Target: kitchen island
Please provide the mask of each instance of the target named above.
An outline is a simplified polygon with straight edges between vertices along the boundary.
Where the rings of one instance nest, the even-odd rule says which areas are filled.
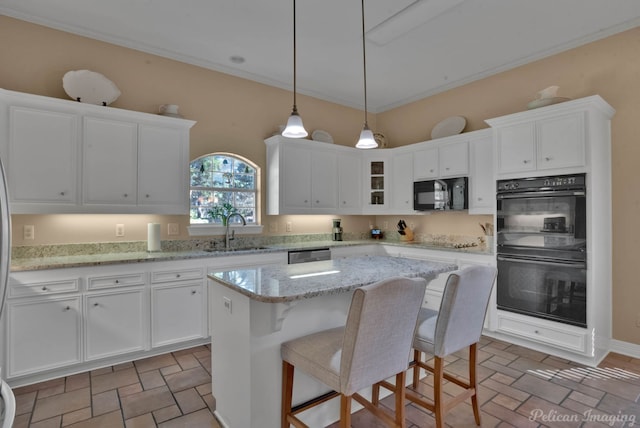
[[[359,256],[294,265],[273,265],[209,271],[209,291],[210,331],[212,339],[212,370],[213,394],[216,398],[217,415],[222,423],[230,427],[277,428],[280,424],[281,376],[280,344],[285,341],[318,331],[344,325],[353,290],[358,287],[396,276],[421,277],[430,281],[440,274],[454,270],[458,267],[454,264],[385,256]],[[309,426],[320,427],[329,425],[339,417],[338,400],[333,400],[300,415]],[[294,388],[294,403],[301,402],[327,392],[327,387],[297,370]]]

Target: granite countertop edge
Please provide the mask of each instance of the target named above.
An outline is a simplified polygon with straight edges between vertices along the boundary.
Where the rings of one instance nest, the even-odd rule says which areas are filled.
[[[86,267],[102,265],[151,262],[210,258],[272,253],[319,248],[332,248],[350,246],[377,245],[387,245],[421,249],[485,255],[493,255],[492,252],[475,247],[467,248],[456,248],[425,243],[411,242],[359,240],[355,241],[317,241],[267,245],[256,248],[229,250],[217,250],[211,251],[197,250],[148,252],[143,251],[91,254],[68,255],[26,258],[12,258],[10,270],[16,272],[78,267]]]

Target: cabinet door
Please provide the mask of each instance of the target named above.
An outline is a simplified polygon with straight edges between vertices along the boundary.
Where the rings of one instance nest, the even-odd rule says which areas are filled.
[[[496,206],[495,199],[496,188],[493,170],[494,157],[493,154],[493,141],[491,135],[487,137],[470,142],[471,160],[469,214],[493,214]]]
[[[393,161],[393,178],[392,182],[393,190],[392,194],[393,202],[393,212],[398,214],[409,213],[413,213],[413,153],[403,153],[394,156]]]
[[[535,159],[535,131],[533,123],[526,123],[507,127],[498,130],[497,148],[498,170],[499,173],[515,173],[535,170],[536,166]]]
[[[361,211],[361,199],[362,165],[360,156],[343,154],[338,155],[338,205],[339,212],[347,214],[359,214]]]
[[[294,147],[282,147],[283,151],[282,158],[280,185],[285,191],[280,193],[284,200],[283,207],[286,213],[308,213],[311,206],[311,152],[305,149]]]
[[[178,214],[186,214],[189,210],[188,185],[189,181],[188,168],[188,147],[183,130],[145,125],[139,125],[138,154],[138,205],[166,206],[167,213]]]
[[[585,165],[584,115],[581,111],[580,113],[568,115],[538,121],[536,125],[538,149],[537,166],[538,170],[581,166]]]
[[[469,153],[468,142],[461,142],[444,145],[439,148],[439,168],[441,177],[455,177],[468,175],[469,171]]]
[[[311,206],[315,212],[320,211],[331,213],[335,212],[337,205],[337,185],[338,179],[337,154],[333,152],[313,150],[310,158],[311,162]]]
[[[75,204],[77,200],[77,167],[78,139],[77,132],[78,122],[77,115],[20,107],[11,107],[10,115],[9,161],[5,163],[12,202],[33,202]]]
[[[92,294],[85,296],[85,350],[86,360],[92,360],[146,349],[147,322],[147,306],[143,288],[129,290],[110,293]]]
[[[72,364],[81,362],[81,323],[82,317],[80,297],[70,297],[39,299],[32,299],[7,303],[7,363],[8,377],[13,377],[61,367]]]
[[[184,341],[206,337],[207,326],[205,314],[207,301],[203,291],[203,280],[195,282],[173,284],[155,287],[151,289],[152,301],[152,346],[156,347]]]
[[[389,188],[390,168],[389,155],[385,153],[366,155],[364,159],[364,195],[365,199],[364,204],[364,209],[365,213],[373,213],[386,212],[390,206],[389,196],[388,192]]]
[[[83,203],[88,204],[121,204],[136,205],[137,173],[137,124],[91,117],[85,117],[83,131],[83,148],[84,152],[83,173]]]
[[[413,171],[415,180],[437,178],[439,175],[439,169],[438,148],[427,149],[417,150],[414,154],[414,160]]]

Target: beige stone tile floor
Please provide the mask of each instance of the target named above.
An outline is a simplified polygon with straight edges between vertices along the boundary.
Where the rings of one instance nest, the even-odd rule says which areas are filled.
[[[115,428],[180,427],[187,428],[220,427],[212,414],[216,404],[211,392],[210,362],[211,356],[209,347],[201,346],[15,389],[17,412],[14,428],[72,427],[77,428]],[[566,360],[507,343],[483,337],[479,349],[479,395],[483,427],[569,427],[587,428],[640,426],[640,360],[617,354],[610,354],[599,367],[617,370],[609,376],[600,371],[588,371],[581,366]],[[407,428],[427,428],[436,425],[432,414],[412,404],[406,403]],[[452,410],[446,417],[446,427],[475,427],[470,403],[463,403]],[[447,370],[461,377],[466,377],[466,351],[447,357]],[[385,426],[363,409],[354,414],[352,428],[376,428]],[[421,393],[429,397],[432,390],[431,376],[424,376],[419,387]],[[447,382],[444,389],[448,395],[459,391],[457,386]],[[383,405],[393,409],[393,396],[382,399]]]

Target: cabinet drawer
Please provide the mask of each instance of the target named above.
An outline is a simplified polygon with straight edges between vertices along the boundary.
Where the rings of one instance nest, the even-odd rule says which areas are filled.
[[[203,268],[193,268],[191,269],[185,269],[166,271],[159,271],[151,273],[151,283],[162,283],[187,280],[199,279],[203,278],[204,274]]]
[[[72,278],[55,281],[50,281],[24,284],[16,283],[10,283],[8,294],[8,298],[14,298],[30,296],[76,292],[79,290],[79,278]]]
[[[587,340],[588,330],[566,325],[554,325],[557,323],[546,322],[528,317],[520,317],[499,313],[498,316],[498,331],[532,340],[576,352],[583,353],[586,351]]]
[[[144,285],[146,282],[146,277],[144,272],[139,272],[137,273],[90,277],[88,279],[88,289],[91,290],[107,288],[120,287],[139,285]]]

